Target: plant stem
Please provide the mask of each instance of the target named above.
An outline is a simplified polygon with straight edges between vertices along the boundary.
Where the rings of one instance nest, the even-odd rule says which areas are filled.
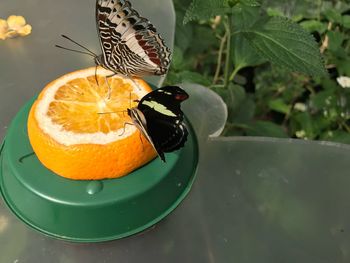
[[[230,128],[236,128],[245,130],[250,129],[250,126],[246,124],[240,123],[226,123],[226,126]]]
[[[349,134],[350,131],[350,127],[344,122],[342,122],[341,125]]]
[[[317,19],[319,21],[321,21],[321,16],[322,4],[322,0],[318,0],[317,5],[317,10],[318,8],[317,12],[318,10]]]
[[[240,69],[240,67],[236,67],[231,74],[229,78],[229,81],[232,81]]]
[[[227,87],[229,82],[229,74],[231,58],[230,54],[231,44],[231,32],[232,18],[229,14],[227,17],[227,23],[224,23],[227,35],[226,54],[225,64],[224,71],[224,86]]]
[[[215,85],[211,85],[210,88],[222,88],[226,87],[222,84],[213,84]]]
[[[221,67],[223,51],[225,44],[225,43],[227,39],[227,32],[225,32],[225,35],[221,38],[220,49],[219,47],[219,52],[218,56],[216,69],[213,81],[213,84],[214,86],[217,82],[219,77]]]
[[[310,84],[310,86],[306,84],[304,87],[309,91],[311,95],[315,95],[316,93],[312,86]]]

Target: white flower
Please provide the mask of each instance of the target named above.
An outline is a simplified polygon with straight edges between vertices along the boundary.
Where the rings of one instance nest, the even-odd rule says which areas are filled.
[[[307,109],[306,105],[303,103],[295,103],[294,108],[296,110],[303,112],[305,112]]]
[[[297,138],[306,138],[306,132],[303,130],[298,130],[300,131],[296,131],[295,134]]]
[[[337,81],[340,86],[344,88],[350,88],[350,78],[346,76],[341,76],[337,78]]]

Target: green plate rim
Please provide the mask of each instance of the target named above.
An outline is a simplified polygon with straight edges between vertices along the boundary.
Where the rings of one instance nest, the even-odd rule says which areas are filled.
[[[52,237],[64,241],[68,241],[78,243],[93,243],[110,241],[132,236],[136,234],[141,234],[142,232],[156,224],[176,209],[179,205],[189,193],[196,177],[198,166],[199,157],[198,140],[196,136],[193,128],[189,121],[186,118],[186,123],[190,130],[190,134],[192,134],[192,138],[194,147],[194,161],[191,172],[191,177],[187,185],[183,189],[182,193],[178,197],[166,210],[157,217],[141,226],[125,232],[108,236],[96,238],[82,238],[69,236],[65,236],[53,233],[49,231],[45,231],[29,220],[17,211],[16,205],[11,202],[11,199],[6,192],[3,181],[3,171],[4,170],[0,169],[0,195],[8,207],[20,220],[33,229],[49,237]],[[4,161],[5,155],[3,152],[6,142],[6,136],[5,136],[0,146],[0,167],[2,166]]]

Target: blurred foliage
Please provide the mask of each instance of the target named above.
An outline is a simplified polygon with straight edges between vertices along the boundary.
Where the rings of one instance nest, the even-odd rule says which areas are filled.
[[[274,0],[265,0],[261,2],[252,0],[174,0],[176,10],[177,22],[175,45],[172,64],[165,83],[170,84],[191,82],[204,85],[218,93],[228,105],[229,115],[224,132],[225,136],[238,135],[267,136],[327,140],[350,143],[350,85],[340,81],[339,77],[350,77],[350,0],[336,1],[293,0],[285,2]]]

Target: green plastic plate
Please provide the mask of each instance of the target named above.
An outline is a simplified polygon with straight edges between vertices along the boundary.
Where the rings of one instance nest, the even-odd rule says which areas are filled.
[[[34,100],[33,98],[20,111],[14,119],[6,135],[0,157],[0,186],[3,197],[9,208],[23,221],[35,229],[50,236],[66,240],[78,242],[95,242],[112,240],[128,236],[139,232],[153,225],[169,214],[182,201],[189,191],[194,180],[198,159],[198,145],[192,128],[188,122],[189,134],[185,147],[178,151],[166,155],[167,162],[163,163],[158,157],[146,165],[121,178],[96,181],[77,181],[66,179],[55,174],[42,166],[33,151],[27,136],[27,119],[29,110]]]

